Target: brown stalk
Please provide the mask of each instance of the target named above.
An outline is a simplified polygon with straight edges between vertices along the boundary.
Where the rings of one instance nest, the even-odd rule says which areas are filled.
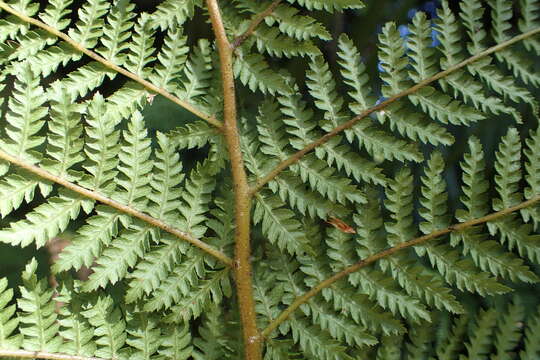
[[[240,136],[237,124],[237,114],[235,88],[232,57],[233,49],[227,38],[217,0],[207,0],[207,5],[219,52],[224,100],[224,121],[223,130],[230,158],[235,202],[235,255],[234,264],[235,278],[244,342],[245,356],[246,360],[258,360],[262,359],[261,339],[256,322],[255,303],[253,294],[252,277],[250,235],[251,209],[251,197],[240,145]]]

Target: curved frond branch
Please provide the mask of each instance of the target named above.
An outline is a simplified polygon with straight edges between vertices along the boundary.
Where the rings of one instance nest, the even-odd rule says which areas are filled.
[[[204,242],[198,239],[193,237],[190,233],[179,230],[164,222],[128,206],[122,204],[98,193],[87,189],[48,172],[37,166],[32,165],[0,150],[0,159],[7,161],[28,171],[42,178],[58,184],[83,196],[94,200],[116,209],[124,213],[139,219],[151,225],[169,233],[180,239],[188,242],[218,259],[228,266],[232,266],[233,261],[228,256]]]
[[[447,228],[441,229],[405,242],[400,243],[393,247],[384,250],[370,256],[346,268],[323,281],[304,294],[296,298],[292,304],[286,309],[263,330],[260,334],[265,338],[270,334],[296,310],[324,289],[329,287],[336,282],[345,277],[382,259],[390,256],[400,251],[438,238],[444,235],[457,231],[462,231],[471,227],[493,221],[526,208],[533,206],[540,202],[540,194],[537,195],[528,200],[511,207],[477,218],[464,222],[448,226]]]
[[[419,82],[413,86],[398,93],[381,102],[377,105],[365,110],[350,120],[338,126],[318,139],[312,142],[277,165],[266,175],[258,180],[252,187],[251,192],[256,193],[269,182],[290,166],[296,163],[308,153],[326,143],[331,139],[342,132],[353,127],[359,121],[373,113],[384,109],[397,101],[414,93],[436,81],[445,77],[485,57],[502,50],[514,44],[538,34],[540,34],[540,27],[538,27],[514,37],[506,41],[491,47],[452,66],[447,69]]]
[[[206,2],[216,40],[220,61],[222,85],[223,89],[223,106],[224,120],[223,131],[230,159],[233,182],[235,210],[235,265],[236,285],[245,349],[245,358],[256,360],[262,359],[261,340],[256,322],[255,301],[253,295],[250,236],[252,196],[250,196],[250,187],[248,183],[246,170],[241,149],[240,136],[237,121],[236,95],[233,65],[233,50],[226,34],[219,6],[217,0],[207,0]]]
[[[0,8],[13,15],[19,18],[23,21],[36,26],[52,34],[66,42],[79,51],[105,66],[133,80],[142,85],[147,89],[155,93],[159,94],[213,125],[221,129],[222,123],[212,115],[206,114],[191,104],[184,101],[165,90],[159,87],[137,75],[111,62],[94,52],[86,48],[62,32],[34,18],[27,16],[11,7],[5,1],[0,0]]]
[[[44,352],[35,351],[19,350],[8,350],[0,349],[0,358],[24,358],[39,359],[62,360],[106,360],[101,358],[78,356],[65,354]]]
[[[275,9],[283,0],[275,0],[263,11],[253,16],[253,18],[250,23],[247,30],[243,33],[234,39],[232,44],[232,48],[235,49],[242,45],[247,38],[249,38],[260,24],[266,17],[271,15]]]

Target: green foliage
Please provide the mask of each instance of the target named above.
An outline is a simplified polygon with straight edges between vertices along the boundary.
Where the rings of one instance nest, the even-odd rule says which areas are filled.
[[[243,356],[242,321],[233,287],[239,280],[234,259],[234,244],[242,229],[236,221],[238,187],[235,165],[244,165],[228,153],[239,141],[253,200],[250,214],[255,312],[259,328],[272,327],[264,340],[264,359],[536,359],[539,355],[540,314],[533,296],[540,263],[540,135],[537,104],[540,1],[462,0],[455,9],[443,0],[434,21],[420,11],[412,18],[406,40],[395,22],[383,25],[374,54],[381,64],[377,76],[350,36],[330,33],[323,20],[327,14],[364,12],[361,0],[220,1],[221,13],[232,47],[232,69],[222,69],[216,43],[204,32],[193,34],[186,29],[205,25],[206,3],[201,0],[163,0],[149,13],[129,0],[49,1],[45,7],[28,0],[0,3],[0,157],[0,242],[13,247],[49,247],[53,237],[68,242],[52,260],[50,279],[37,277],[38,262],[33,258],[21,275],[22,285],[14,295],[5,278],[0,280],[0,354],[22,355],[21,350],[102,359],[238,359]],[[202,119],[186,116],[155,131],[146,117],[157,91]],[[222,73],[237,79],[238,136],[223,121]],[[274,328],[276,317],[312,288],[319,291]],[[333,276],[367,260],[369,267],[348,273],[338,283]],[[253,29],[251,19],[271,6],[275,8]],[[440,44],[431,43],[434,28]],[[23,16],[44,21],[42,27]]]

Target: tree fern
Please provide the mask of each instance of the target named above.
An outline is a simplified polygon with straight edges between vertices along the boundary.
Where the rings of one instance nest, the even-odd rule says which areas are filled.
[[[377,44],[364,49],[355,33],[342,34],[337,22],[330,32],[327,23],[368,13],[362,0],[308,0],[268,1],[166,0],[144,5],[129,0],[51,1],[0,1],[0,242],[12,247],[48,248],[53,237],[68,243],[51,262],[49,280],[41,276],[45,264],[32,259],[21,274],[19,292],[11,290],[16,275],[0,280],[0,356],[56,359],[350,359],[537,359],[539,313],[534,295],[540,261],[540,133],[538,129],[538,72],[540,5],[539,1],[463,0],[454,6],[443,0],[436,12],[411,14],[409,24],[387,23],[381,26]]]

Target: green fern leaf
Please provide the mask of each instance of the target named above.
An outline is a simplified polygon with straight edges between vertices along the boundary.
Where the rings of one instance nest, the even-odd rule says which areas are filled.
[[[268,55],[280,58],[284,56],[290,58],[297,56],[312,56],[320,54],[320,50],[309,40],[298,40],[282,34],[278,28],[265,26],[259,26],[254,33],[255,40],[257,48],[260,53],[266,52]]]
[[[114,307],[114,301],[109,297],[98,297],[92,307],[82,312],[83,315],[95,329],[94,334],[96,337],[95,342],[98,347],[94,355],[103,358],[112,358],[123,359],[127,357],[125,353],[121,350],[125,343],[127,338],[125,322],[122,317],[119,309]]]
[[[189,18],[193,17],[195,6],[200,6],[201,2],[200,0],[183,0],[179,1],[173,0],[165,0],[158,6],[156,10],[151,16],[152,27],[158,27],[162,30],[179,27]]]
[[[154,31],[152,31],[152,24],[149,15],[143,13],[139,18],[134,30],[134,34],[131,40],[131,45],[129,48],[129,52],[127,55],[125,67],[131,72],[144,78],[148,77],[151,70],[145,66],[147,65],[155,60],[153,54],[155,50],[153,46],[154,38]]]
[[[530,199],[539,194],[540,194],[540,160],[539,156],[540,152],[540,127],[535,131],[531,131],[530,137],[526,141],[528,147],[525,151],[527,161],[525,165],[526,174],[525,178],[527,182],[528,186],[525,190],[524,194],[527,199]],[[538,228],[540,221],[540,209],[538,207],[522,211],[522,213],[527,222],[530,215],[536,228]]]
[[[179,360],[188,360],[192,354],[193,349],[191,345],[191,337],[188,326],[178,327],[180,326],[170,326],[162,330],[163,334],[163,340],[161,347],[158,351],[159,355],[172,359]]]
[[[113,4],[107,18],[106,24],[100,41],[103,47],[97,51],[108,60],[117,65],[122,65],[125,61],[125,51],[129,49],[129,45],[127,41],[130,36],[130,32],[133,26],[133,19],[135,16],[133,12],[135,5],[128,2],[130,0],[116,0]]]
[[[57,273],[71,269],[79,270],[83,266],[89,267],[93,263],[95,258],[101,255],[104,246],[108,246],[113,238],[117,236],[118,230],[118,224],[123,215],[108,207],[102,206],[97,206],[95,215],[86,220],[86,224],[79,229],[76,235],[72,238],[70,243],[60,254],[53,267],[53,271]],[[123,223],[129,223],[129,220],[124,218]]]
[[[519,278],[523,281],[533,282],[538,279],[522,261],[511,253],[506,252],[498,242],[488,239],[481,229],[473,229],[475,228],[452,234],[451,242],[453,246],[462,241],[464,254],[470,254],[475,264],[485,271],[489,271],[495,275],[500,276],[514,280]],[[464,173],[463,178],[464,185],[462,188],[464,193],[460,201],[465,205],[466,209],[461,209],[456,212],[456,217],[462,222],[484,216],[488,213],[488,194],[489,184],[485,179],[485,163],[481,145],[477,137],[471,137],[469,141],[470,153],[466,154],[462,167]]]
[[[38,280],[35,273],[37,268],[37,262],[34,257],[26,266],[22,276],[24,286],[20,286],[21,296],[17,301],[18,308],[23,312],[19,317],[21,325],[19,329],[24,338],[22,345],[24,349],[33,351],[58,352],[63,339],[57,335],[60,325],[56,322],[57,316],[55,309],[55,304],[52,300],[53,290],[48,288],[46,279]]]
[[[135,313],[128,321],[127,328],[127,332],[129,335],[126,341],[127,344],[136,350],[130,357],[130,359],[142,360],[159,359],[160,357],[156,354],[163,340],[161,336],[161,330],[159,326],[157,317],[146,313]]]
[[[7,289],[8,282],[6,278],[1,278],[0,281],[0,346],[2,349],[15,350],[20,348],[22,340],[22,334],[13,334],[14,330],[19,326],[19,319],[13,316],[16,309],[16,304],[7,305],[12,301],[13,295],[13,289]]]
[[[60,325],[60,334],[65,341],[62,346],[61,351],[71,355],[80,356],[93,356],[98,346],[93,342],[94,330],[90,325],[88,321],[81,313],[87,306],[86,300],[75,294],[76,290],[72,281],[61,281],[56,299],[64,304],[59,312],[60,316],[58,322]]]
[[[490,112],[494,114],[511,114],[517,122],[521,122],[521,116],[514,108],[504,105],[502,101],[498,98],[484,95],[483,86],[463,70],[459,70],[445,78],[438,81],[444,91],[453,90],[454,97],[461,96],[465,102],[470,103],[477,109],[486,112]],[[449,8],[447,1],[444,1],[442,8],[437,12],[440,19],[437,23],[437,29],[440,34],[441,50],[444,56],[442,63],[443,70],[464,60],[463,50],[460,43],[461,39],[460,32],[456,18]]]
[[[61,30],[65,28],[70,24],[70,20],[66,17],[71,14],[70,6],[73,2],[73,0],[51,0],[43,12],[39,14],[40,19],[45,23],[50,26],[56,29]]]
[[[184,68],[184,72],[186,80],[184,83],[184,89],[178,91],[179,96],[187,101],[191,101],[192,99],[203,98],[206,93],[206,91],[210,86],[210,81],[212,77],[212,62],[211,51],[212,51],[210,43],[205,39],[200,39],[189,58]]]
[[[518,303],[510,304],[504,313],[504,317],[499,318],[497,329],[495,332],[495,341],[494,341],[497,354],[492,358],[495,360],[509,360],[512,358],[510,354],[518,345],[521,339],[521,331],[520,327],[515,325],[523,321],[524,317],[524,309],[522,305]]]
[[[194,318],[198,318],[211,301],[214,304],[220,304],[224,297],[229,297],[231,289],[230,290],[229,269],[224,269],[213,273],[206,279],[202,281],[199,286],[191,291],[187,296],[181,299],[172,308],[172,313],[165,318],[169,322],[173,322],[177,323],[183,321]]]
[[[497,174],[495,178],[497,192],[500,197],[493,200],[493,208],[497,210],[515,205],[522,200],[522,195],[518,192],[519,188],[519,183],[522,177],[521,170],[521,146],[518,131],[514,128],[510,128],[508,132],[501,142],[497,156],[495,167]],[[520,255],[529,257],[531,260],[540,259],[540,246],[538,241],[540,235],[531,234],[532,225],[528,224],[520,224],[516,214],[511,215],[492,223],[487,223],[492,234],[499,232],[501,236],[501,243],[506,243],[510,250],[517,248]]]
[[[109,8],[109,2],[105,0],[88,0],[79,11],[78,16],[79,20],[76,24],[76,29],[70,29],[68,33],[71,38],[86,48],[92,48],[97,44],[98,40],[102,35],[104,22],[102,18],[107,12]]]
[[[174,92],[178,87],[177,80],[184,68],[187,58],[186,54],[190,51],[186,44],[187,38],[181,31],[177,30],[175,31],[168,31],[161,51],[158,53],[157,58],[159,65],[155,67],[155,71],[150,78],[151,81],[159,87],[167,90],[170,92]]]
[[[358,9],[364,7],[363,1],[359,0],[336,0],[330,3],[323,0],[286,0],[292,3],[297,3],[300,5],[305,7],[310,10],[325,10],[330,12],[339,11],[346,9]]]
[[[536,358],[540,353],[540,345],[535,339],[537,332],[540,328],[540,308],[536,311],[536,315],[532,317],[532,320],[529,320],[525,332],[525,338],[524,342],[525,346],[525,349],[521,350],[519,354],[521,360],[532,360]]]
[[[300,254],[310,248],[308,239],[302,228],[301,224],[297,219],[292,211],[284,207],[283,203],[278,197],[263,193],[256,195],[255,200],[253,216],[254,224],[262,223],[262,229],[263,233],[273,245],[275,244],[282,250],[286,249],[289,253],[295,253]]]
[[[0,237],[2,242],[23,247],[27,246],[34,242],[37,247],[43,247],[49,239],[53,238],[66,229],[70,221],[77,218],[82,208],[87,214],[92,210],[94,205],[93,201],[84,198],[77,194],[66,191],[62,191],[59,196],[51,198],[45,203],[37,207],[31,212],[26,215],[26,219],[11,223],[9,229],[0,230]]]
[[[260,54],[239,54],[234,61],[234,71],[235,77],[252,91],[260,90],[264,94],[268,93],[274,95],[277,93],[282,94],[290,94],[292,91],[286,82],[283,76],[271,70],[268,64]]]
[[[79,124],[81,115],[85,108],[79,104],[73,104],[70,100],[67,89],[62,87],[57,83],[53,83],[52,90],[53,95],[51,97],[52,103],[50,115],[50,119],[47,124],[49,130],[47,151],[47,155],[55,160],[47,159],[42,166],[51,173],[71,181],[79,177],[67,172],[70,168],[84,160],[82,155],[83,143],[82,137],[83,127]]]
[[[476,325],[473,333],[472,331],[470,342],[465,344],[468,352],[468,356],[466,359],[472,360],[473,359],[485,359],[490,350],[491,340],[490,342],[497,320],[497,312],[493,309],[485,311],[481,310],[477,318]]]
[[[28,64],[21,64],[16,72],[17,79],[12,97],[8,100],[8,111],[5,117],[7,122],[7,126],[5,130],[7,135],[7,139],[0,142],[2,149],[9,153],[33,164],[40,161],[42,156],[38,153],[31,150],[41,145],[45,141],[44,137],[38,134],[44,124],[44,118],[47,113],[47,108],[42,106],[46,100],[42,87],[39,84],[39,79],[34,74],[31,68]]]
[[[2,198],[2,202],[0,202],[0,216],[5,217],[13,211],[20,207],[23,201],[30,203],[34,197],[36,188],[38,184],[38,181],[28,177],[13,173],[3,177],[0,183],[0,198]]]
[[[536,86],[540,86],[540,77],[534,69],[534,63],[528,57],[521,53],[512,51],[511,49],[505,49],[494,54],[498,60],[506,65],[513,73],[516,78],[520,78],[524,83]],[[499,0],[490,0],[488,3],[492,9],[491,13],[492,19],[492,27],[491,34],[497,43],[507,40],[511,36],[509,32],[512,26],[510,22],[513,16],[512,4]]]

